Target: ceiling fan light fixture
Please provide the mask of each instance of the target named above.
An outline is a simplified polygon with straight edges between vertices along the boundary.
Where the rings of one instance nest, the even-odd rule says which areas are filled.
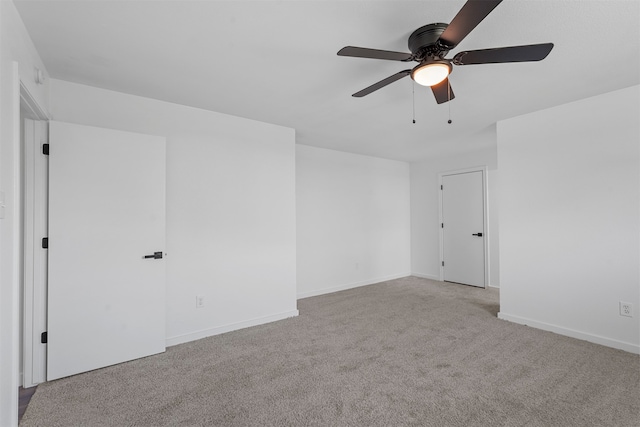
[[[440,61],[436,62],[429,62],[421,64],[413,69],[411,73],[411,78],[417,83],[424,86],[434,86],[446,79],[452,70],[452,67],[450,63],[446,61]]]

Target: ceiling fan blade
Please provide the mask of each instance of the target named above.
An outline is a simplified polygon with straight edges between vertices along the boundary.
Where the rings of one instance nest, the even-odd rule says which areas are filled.
[[[354,97],[363,97],[402,78],[405,77],[411,73],[411,70],[405,70],[384,79],[352,95]]]
[[[407,61],[411,59],[412,55],[408,53],[390,51],[348,46],[341,49],[337,54],[340,56],[356,57],[388,60],[403,61]]]
[[[554,46],[552,43],[517,46],[458,52],[453,59],[453,63],[457,65],[467,65],[476,64],[497,63],[520,62],[540,61],[545,58],[550,52]]]
[[[444,32],[440,35],[439,42],[449,49],[453,49],[496,7],[500,4],[502,0],[468,0],[462,8],[453,19]]]
[[[442,82],[438,84],[431,87],[433,93],[437,103],[440,104],[453,100],[455,96],[449,82],[448,78],[445,78]]]

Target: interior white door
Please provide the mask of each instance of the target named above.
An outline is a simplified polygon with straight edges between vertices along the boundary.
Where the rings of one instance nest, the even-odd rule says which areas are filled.
[[[442,176],[443,256],[444,280],[459,283],[481,287],[485,287],[485,256],[484,207],[483,174],[481,170],[471,172],[447,175]]]
[[[163,254],[165,242],[165,138],[58,122],[50,122],[49,195],[49,242],[47,379],[51,380],[162,352],[165,348],[165,267],[163,258],[144,258],[157,252]]]

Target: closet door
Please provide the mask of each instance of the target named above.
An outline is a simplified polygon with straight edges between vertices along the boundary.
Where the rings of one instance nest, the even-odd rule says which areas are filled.
[[[464,284],[480,287],[485,287],[485,251],[484,208],[483,173],[479,171],[469,172],[442,176],[443,256],[444,280]]]
[[[58,122],[50,122],[49,192],[49,231],[47,379],[51,380],[162,352],[165,348],[165,267],[163,258],[165,246],[165,138]]]

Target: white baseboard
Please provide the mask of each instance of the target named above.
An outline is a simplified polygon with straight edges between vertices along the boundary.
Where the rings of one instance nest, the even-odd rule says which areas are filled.
[[[497,317],[500,319],[528,326],[566,336],[625,351],[636,354],[640,354],[640,345],[621,341],[596,335],[578,331],[572,329],[559,326],[517,316],[499,312]]]
[[[299,312],[297,309],[290,311],[262,317],[251,319],[245,321],[228,324],[222,326],[201,330],[186,334],[168,338],[166,340],[166,346],[168,347],[196,340],[236,330],[259,325],[298,316]]]
[[[439,275],[426,274],[422,273],[412,272],[411,275],[412,276],[438,281],[440,281]]]
[[[367,280],[340,285],[311,291],[301,292],[297,293],[297,299],[300,299],[315,296],[326,294],[368,285],[401,278],[406,277],[412,275],[409,273],[404,273],[383,277]]]

